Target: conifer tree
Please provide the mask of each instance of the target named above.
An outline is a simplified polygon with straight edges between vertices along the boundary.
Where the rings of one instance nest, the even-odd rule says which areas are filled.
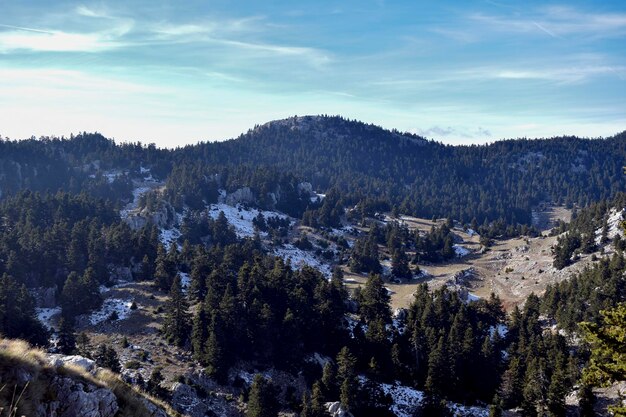
[[[395,277],[405,279],[409,279],[412,275],[411,271],[409,267],[408,258],[405,251],[401,248],[394,251],[392,258],[392,273]]]
[[[614,308],[601,311],[601,319],[599,324],[588,322],[581,323],[585,340],[591,347],[591,356],[589,364],[583,373],[583,381],[592,386],[606,386],[612,383],[626,381],[626,303],[621,303]],[[617,416],[626,416],[626,405],[613,405],[609,410]]]
[[[170,290],[170,298],[167,303],[166,308],[166,316],[163,328],[164,335],[169,342],[181,347],[187,342],[191,328],[191,318],[188,311],[189,307],[185,296],[180,287],[180,277],[177,276]]]
[[[347,347],[343,347],[336,357],[337,367],[337,378],[340,396],[340,400],[343,406],[348,410],[354,407],[356,398],[357,398],[358,382],[356,378],[356,366],[357,360]]]
[[[225,339],[224,328],[219,314],[213,314],[209,331],[209,336],[205,348],[206,371],[208,375],[220,382],[224,382],[227,375],[228,367],[227,354],[225,350],[224,341]]]
[[[192,325],[191,341],[193,357],[201,363],[206,363],[206,352],[205,348],[208,337],[208,330],[210,322],[210,315],[205,307],[205,303],[201,303],[197,310],[196,314],[194,315]]]
[[[249,417],[274,417],[278,416],[279,406],[277,399],[277,391],[272,382],[266,379],[261,374],[256,374],[253,381],[249,395],[248,406],[246,416]]]
[[[61,354],[69,355],[75,352],[76,346],[76,340],[74,334],[75,330],[73,324],[72,326],[73,319],[64,317],[61,317],[59,324],[59,329],[57,346]]]
[[[389,305],[390,300],[390,296],[384,285],[384,283],[379,274],[371,274],[361,292],[359,311],[361,316],[366,323],[368,323],[373,320],[379,319],[386,323],[391,323],[391,313]]]

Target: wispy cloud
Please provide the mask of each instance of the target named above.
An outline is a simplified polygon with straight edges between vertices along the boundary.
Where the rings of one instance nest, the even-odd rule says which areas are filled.
[[[521,14],[517,13],[513,15],[496,15],[484,13],[473,13],[468,16],[469,20],[480,24],[482,28],[496,30],[501,32],[535,34],[539,33],[546,34],[554,38],[570,36],[600,38],[607,38],[622,37],[626,35],[626,13],[598,13],[588,12],[569,7],[559,7],[553,6],[539,9]]]
[[[86,17],[97,18],[112,18],[112,17],[106,9],[89,7],[82,5],[76,7],[75,11],[78,15]]]
[[[478,139],[482,141],[490,139],[493,136],[490,130],[484,128],[479,126],[479,127],[470,128],[464,127],[442,126],[436,125],[426,129],[414,128],[411,132],[427,138],[440,139],[451,138],[449,137],[468,139]]]
[[[49,31],[26,28],[4,31],[0,32],[0,53],[7,53],[12,51],[25,50],[37,52],[97,52],[119,48],[125,44],[110,32],[88,33],[75,33],[59,31]]]

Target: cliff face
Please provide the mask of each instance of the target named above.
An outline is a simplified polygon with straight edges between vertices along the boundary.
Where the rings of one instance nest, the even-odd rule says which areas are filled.
[[[16,409],[16,413],[10,415],[41,417],[119,417],[123,416],[146,417],[165,417],[177,415],[166,406],[126,384],[116,375],[108,371],[96,367],[94,361],[78,356],[65,356],[48,354],[32,348],[25,342],[0,338],[0,411]]]

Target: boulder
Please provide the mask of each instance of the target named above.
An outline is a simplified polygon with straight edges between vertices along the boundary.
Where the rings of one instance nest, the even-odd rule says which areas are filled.
[[[71,379],[71,378],[58,376],[54,378],[52,385],[56,391],[56,395],[54,400],[47,403],[42,403],[38,409],[38,413],[40,417],[48,416],[69,417],[113,417],[117,414],[119,407],[116,397],[112,391],[108,389],[89,384],[84,384]]]
[[[253,203],[255,200],[254,195],[249,187],[243,187],[230,194],[227,195],[225,199],[226,204],[233,206],[235,206],[240,203]]]
[[[74,355],[68,356],[56,354],[50,354],[50,358],[49,362],[53,367],[57,368],[65,366],[75,366],[83,369],[88,372],[92,373],[96,369],[96,365],[94,361],[79,355]]]
[[[343,408],[343,407],[340,402],[336,401],[338,402],[332,402],[326,403],[326,406],[331,417],[354,417],[350,412]]]

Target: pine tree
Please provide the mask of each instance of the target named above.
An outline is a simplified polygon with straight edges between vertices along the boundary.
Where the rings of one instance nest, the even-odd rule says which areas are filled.
[[[90,341],[88,335],[84,332],[80,332],[76,338],[75,344],[77,349],[78,354],[85,357],[90,357]]]
[[[326,416],[326,409],[325,405],[327,397],[323,394],[322,386],[320,381],[316,381],[312,386],[311,401],[311,413],[312,417],[322,417]]]
[[[205,348],[206,371],[209,376],[214,378],[219,382],[224,382],[229,368],[224,347],[224,340],[225,338],[223,325],[218,314],[214,314],[211,323],[209,331],[209,336]]]
[[[148,392],[158,397],[162,397],[164,392],[163,388],[160,385],[164,378],[162,374],[162,368],[157,366],[152,371],[146,387]]]
[[[166,338],[169,342],[181,347],[187,342],[191,328],[191,318],[188,311],[189,307],[185,296],[180,287],[180,277],[177,276],[172,285],[170,292],[170,298],[166,306],[166,316],[163,328],[163,332]]]
[[[389,306],[390,296],[380,276],[376,274],[372,274],[368,279],[361,293],[359,309],[360,314],[364,321],[368,323],[373,320],[379,319],[386,323],[391,323],[391,312]]]
[[[594,409],[594,405],[596,400],[592,388],[589,384],[583,382],[580,387],[578,394],[579,399],[579,403],[580,417],[593,417],[596,415]]]
[[[155,261],[155,265],[154,278],[156,286],[160,289],[164,291],[168,290],[172,285],[174,278],[171,274],[168,256],[163,245],[159,244],[157,251],[157,256]]]
[[[436,398],[443,398],[446,392],[448,379],[453,379],[447,368],[447,354],[444,337],[440,336],[439,340],[434,350],[430,352],[428,359],[428,372],[426,381],[425,390]]]
[[[567,388],[565,378],[565,374],[563,370],[559,368],[556,368],[553,373],[547,395],[547,409],[549,417],[564,417],[566,413],[565,397],[567,393]]]
[[[501,404],[500,398],[496,395],[492,401],[492,403],[489,408],[489,417],[502,417],[503,413],[502,409]]]
[[[73,354],[76,349],[76,340],[74,334],[75,330],[73,324],[73,319],[64,317],[60,318],[59,327],[57,347],[61,353],[67,355]]]
[[[409,263],[408,258],[405,251],[401,249],[397,249],[393,254],[392,259],[392,273],[395,277],[405,279],[409,279],[412,275],[411,271],[409,267]]]
[[[194,358],[201,363],[206,363],[206,353],[205,348],[208,337],[208,332],[210,316],[205,306],[205,303],[201,303],[193,319],[192,327],[191,340],[192,350]]]
[[[337,378],[340,396],[340,400],[344,408],[350,410],[355,405],[355,401],[357,397],[358,383],[356,376],[356,369],[357,359],[346,346],[338,353],[336,360],[337,364]]]
[[[120,372],[121,368],[118,357],[116,351],[112,347],[108,347],[104,344],[100,344],[97,349],[94,355],[94,359],[97,365],[101,367],[107,368],[115,372]]]
[[[155,273],[154,263],[150,261],[150,259],[146,253],[142,260],[140,272],[139,276],[139,280],[144,281],[148,281],[152,279]]]
[[[325,393],[327,397],[331,398],[336,396],[337,391],[336,378],[335,370],[333,365],[329,360],[324,366],[321,380],[321,384],[324,388],[323,392]]]
[[[277,399],[277,391],[272,382],[266,379],[261,374],[256,374],[253,381],[249,395],[248,406],[246,416],[249,417],[274,417],[278,416],[279,406]]]
[[[601,311],[601,322],[597,324],[589,322],[581,323],[584,337],[591,348],[591,357],[587,367],[583,373],[583,382],[592,386],[606,386],[615,382],[626,381],[626,303],[621,303],[614,308]],[[610,407],[610,411],[617,416],[626,415],[626,408],[623,404]]]

